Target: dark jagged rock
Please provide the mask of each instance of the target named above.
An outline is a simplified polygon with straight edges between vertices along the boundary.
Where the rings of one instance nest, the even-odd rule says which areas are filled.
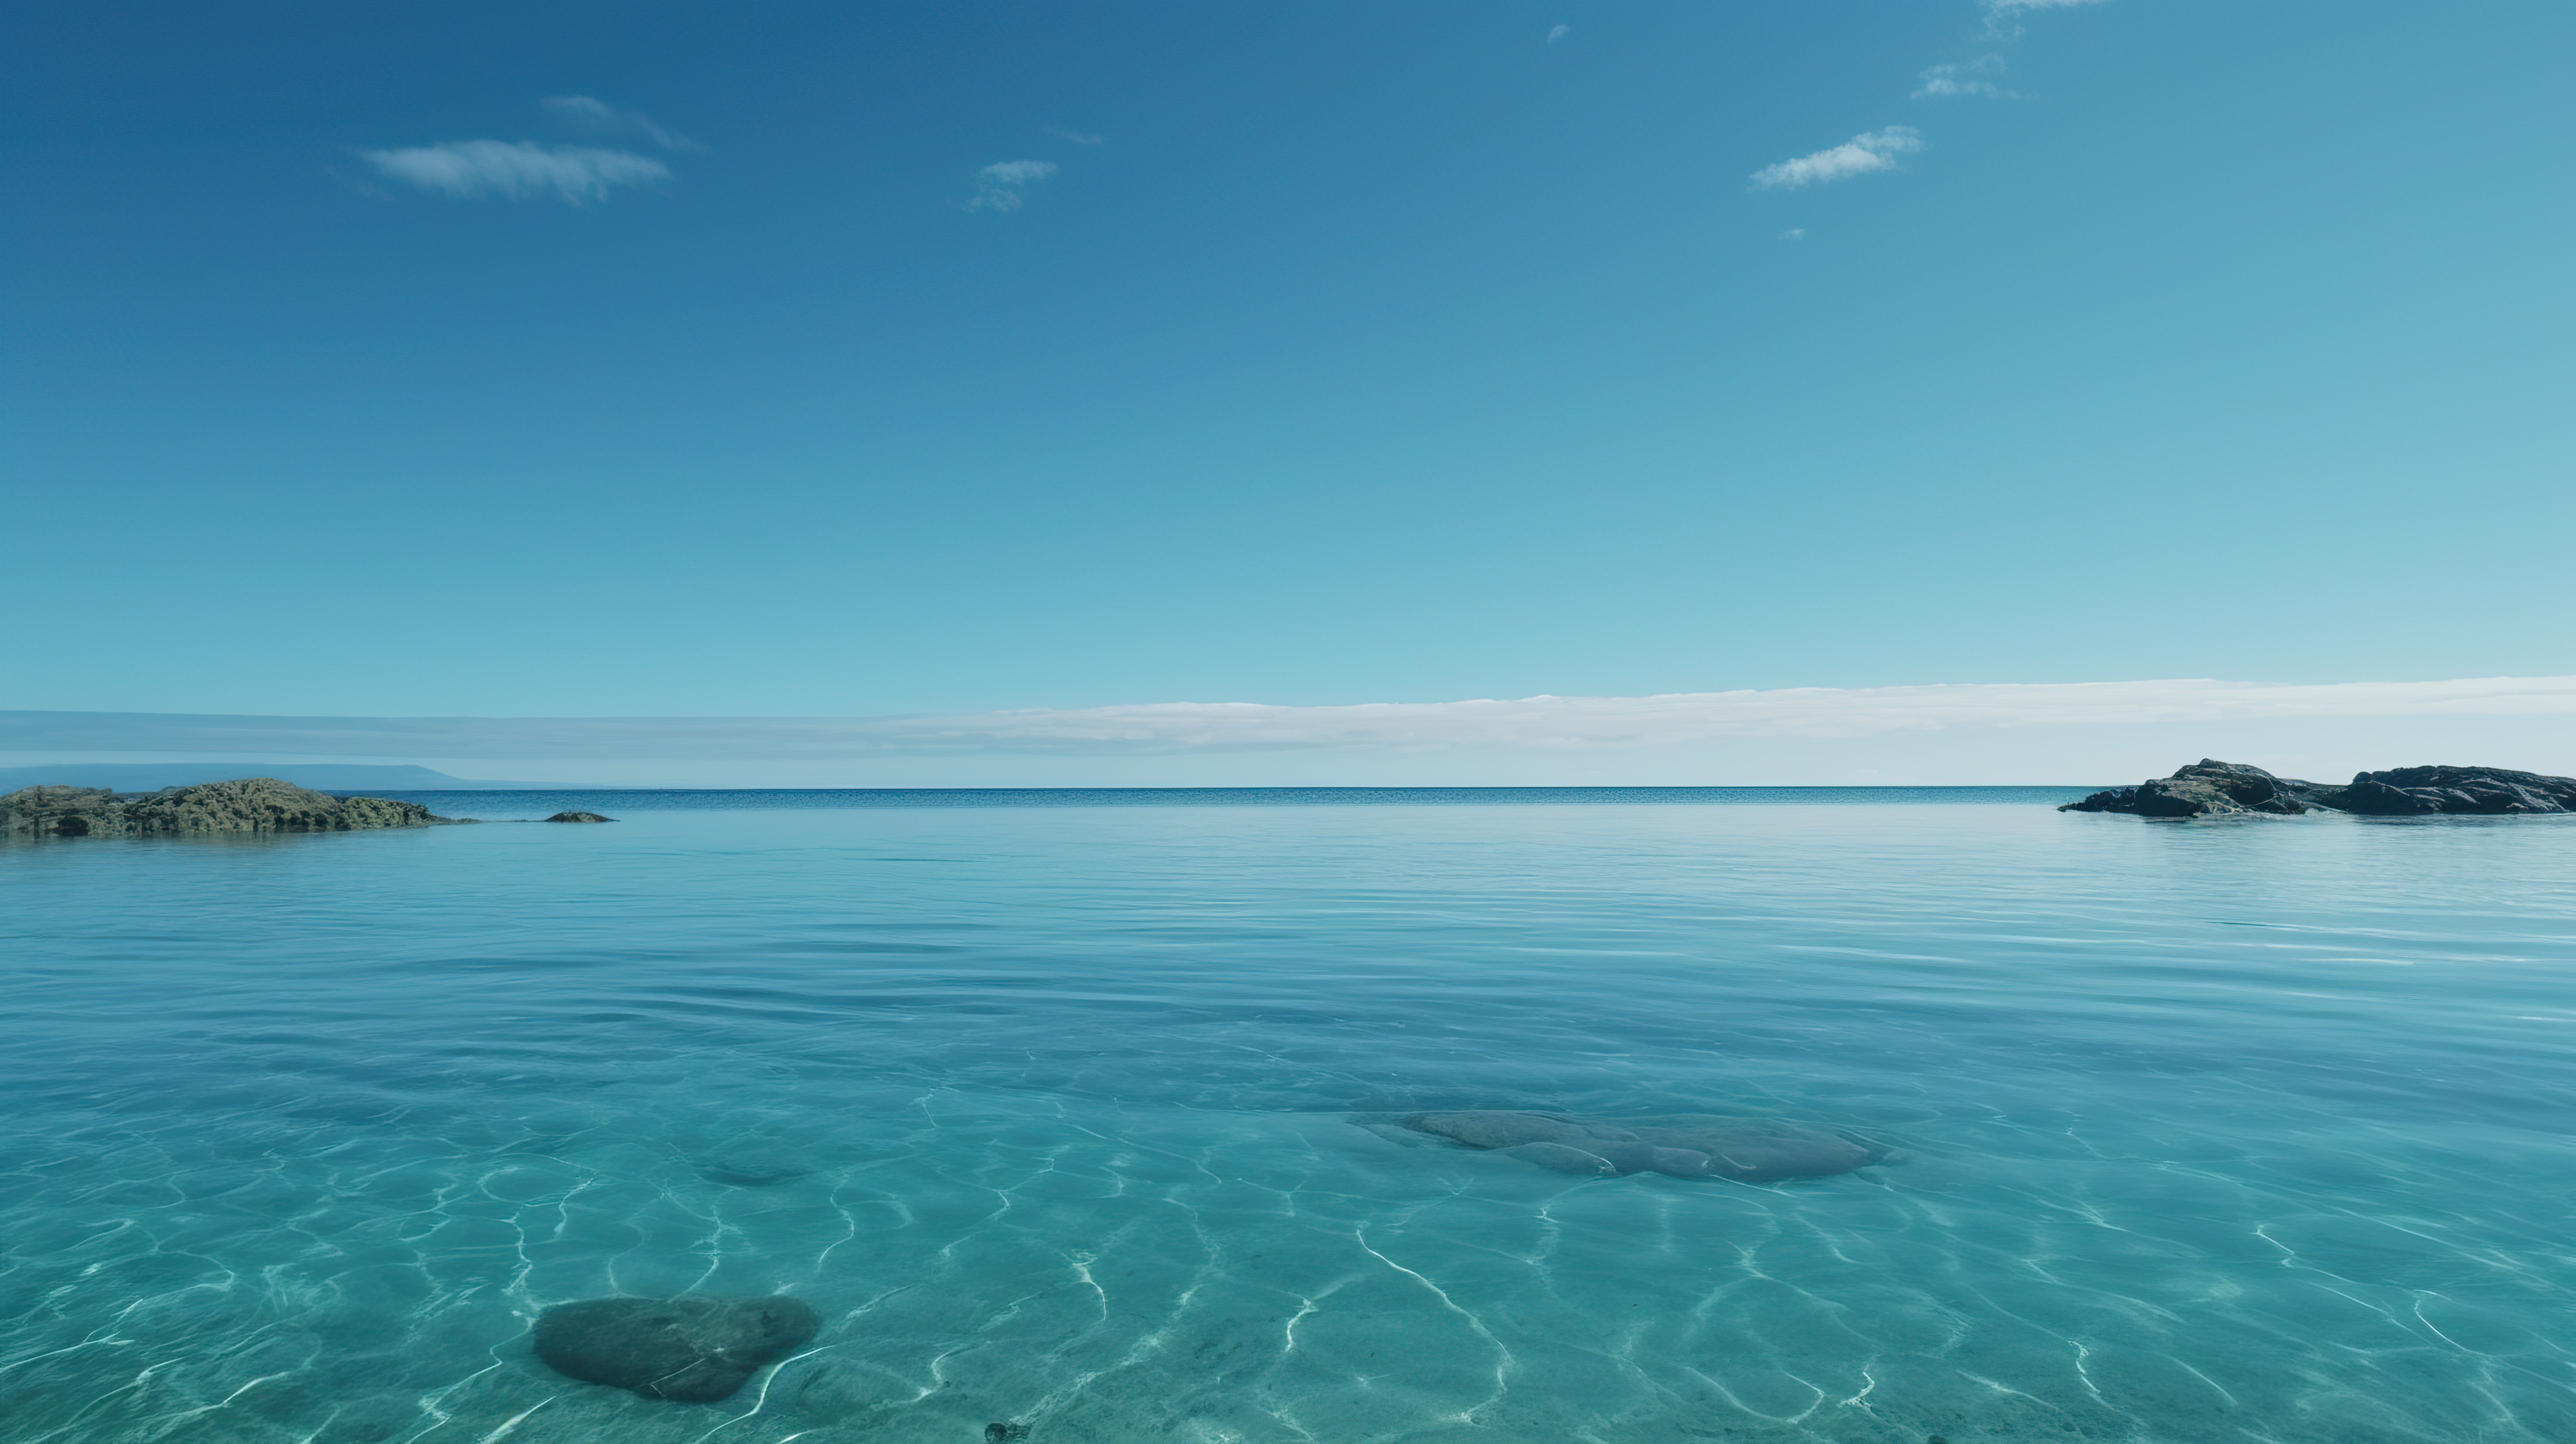
[[[583,811],[563,811],[542,820],[551,823],[606,823],[616,820],[599,814]]]
[[[1819,1129],[1767,1120],[1704,1114],[1671,1115],[1619,1121],[1594,1121],[1534,1111],[1463,1110],[1409,1115],[1396,1120],[1405,1129],[1438,1137],[1465,1148],[1496,1151],[1552,1170],[1584,1175],[1626,1175],[1652,1171],[1674,1177],[1760,1182],[1841,1174],[1888,1159],[1888,1150]]]
[[[556,1371],[580,1380],[628,1389],[645,1397],[686,1402],[710,1402],[731,1396],[762,1368],[803,1346],[819,1332],[820,1320],[811,1307],[788,1296],[742,1299],[695,1296],[669,1299],[607,1298],[556,1305],[543,1311],[534,1325],[533,1344],[537,1356]]]
[[[2093,794],[2060,810],[2127,812],[2159,817],[2179,817],[2257,812],[2291,816],[2323,804],[2317,798],[2333,789],[2294,779],[2279,778],[2258,767],[2204,759],[2165,778]]]
[[[2277,777],[2257,767],[2205,759],[2166,778],[2094,793],[2059,810],[2125,813],[2170,818],[2258,813],[2293,815],[2317,808],[2376,815],[2554,813],[2576,812],[2576,780],[2486,767],[2425,766],[2359,773],[2349,785],[2339,786]]]
[[[2576,812],[2576,779],[2481,767],[2420,766],[2359,773],[2336,805],[2345,811],[2374,815],[2459,814],[2519,814]]]
[[[420,804],[368,797],[337,797],[272,778],[254,778],[170,788],[150,793],[117,793],[106,789],[62,786],[35,786],[0,797],[0,835],[71,837],[168,834],[333,831],[419,826],[448,823]]]

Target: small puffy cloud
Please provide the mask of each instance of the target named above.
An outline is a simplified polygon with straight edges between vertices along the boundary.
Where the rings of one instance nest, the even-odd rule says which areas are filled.
[[[1806,233],[1803,228],[1791,228],[1780,233],[1778,238],[1784,241],[1802,241]]]
[[[557,119],[592,134],[641,136],[667,150],[686,152],[704,151],[704,146],[664,128],[639,111],[614,106],[593,97],[576,95],[543,98],[541,105]]]
[[[1018,209],[1024,202],[1023,190],[1028,186],[1052,176],[1060,169],[1055,163],[1041,160],[1018,160],[997,163],[983,167],[977,174],[977,193],[964,204],[970,210],[1009,211]]]
[[[1991,77],[2001,74],[2005,68],[2002,56],[1989,54],[1967,62],[1934,65],[1921,72],[1917,88],[1910,97],[1918,100],[1940,98],[1971,97],[2000,98],[2005,94]]]
[[[1552,45],[1563,39],[1570,32],[1570,27],[1565,24],[1556,24],[1548,31],[1546,39],[1547,43]]]
[[[1868,173],[1896,169],[1896,157],[1922,150],[1925,146],[1915,128],[1904,126],[1893,126],[1862,134],[1841,145],[1773,165],[1753,173],[1750,179],[1753,189],[1791,189],[1837,181]]]
[[[1044,127],[1047,134],[1073,143],[1088,146],[1097,146],[1105,143],[1105,137],[1099,134],[1075,131],[1053,126]]]
[[[515,200],[554,198],[575,205],[606,199],[613,188],[666,181],[672,173],[659,159],[620,150],[477,139],[427,146],[358,152],[383,175],[419,189],[460,199],[497,196]]]

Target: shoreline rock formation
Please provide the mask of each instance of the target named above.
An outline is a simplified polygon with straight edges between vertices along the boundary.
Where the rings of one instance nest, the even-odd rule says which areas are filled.
[[[0,796],[0,836],[62,837],[337,831],[449,824],[460,820],[438,817],[421,804],[368,797],[340,798],[272,778],[253,778],[169,788],[147,793],[118,793],[102,788],[39,785]]]
[[[1890,1159],[1889,1150],[1817,1128],[1760,1119],[1708,1114],[1683,1114],[1615,1121],[1584,1120],[1558,1114],[1504,1110],[1462,1110],[1413,1114],[1389,1120],[1403,1129],[1431,1136],[1458,1147],[1499,1152],[1543,1168],[1580,1175],[1621,1176],[1651,1171],[1673,1177],[1758,1183],[1841,1174]]]
[[[2099,792],[2059,807],[2060,811],[2119,812],[2159,818],[2252,814],[2295,815],[2315,809],[2375,816],[2546,814],[2576,813],[2576,779],[2485,767],[2419,766],[2358,773],[2348,785],[2325,784],[2278,777],[2258,767],[2205,759],[2164,778]]]

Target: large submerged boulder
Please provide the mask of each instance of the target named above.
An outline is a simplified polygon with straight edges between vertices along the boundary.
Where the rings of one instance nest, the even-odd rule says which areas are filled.
[[[451,822],[416,803],[365,797],[340,798],[273,778],[251,778],[170,788],[148,793],[117,793],[106,789],[63,786],[34,786],[0,797],[0,835],[72,837],[163,834],[333,831],[418,826]]]
[[[667,1299],[605,1298],[556,1305],[542,1311],[533,1328],[533,1351],[550,1367],[572,1378],[627,1389],[649,1398],[686,1402],[710,1402],[731,1396],[763,1368],[809,1343],[821,1327],[816,1311],[797,1299],[781,1296],[748,1299],[692,1296]]]
[[[2099,792],[2060,807],[2060,811],[2117,812],[2168,818],[2258,813],[2290,815],[2317,809],[2376,815],[2576,813],[2576,780],[2488,767],[2424,766],[2358,773],[2350,784],[2339,786],[2278,777],[2254,766],[2204,759],[2165,778]]]
[[[1394,1120],[1400,1127],[1470,1149],[1496,1151],[1554,1171],[1603,1176],[1652,1172],[1683,1178],[1761,1182],[1836,1175],[1887,1160],[1888,1149],[1822,1129],[1770,1120],[1708,1114],[1682,1114],[1604,1121],[1534,1111],[1462,1110],[1411,1114]]]

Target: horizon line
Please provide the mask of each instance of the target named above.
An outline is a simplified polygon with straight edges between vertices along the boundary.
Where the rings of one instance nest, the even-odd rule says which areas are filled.
[[[175,752],[357,757],[427,756],[450,760],[820,762],[901,756],[996,754],[1113,757],[1336,751],[1419,753],[1493,749],[1544,753],[1613,752],[1731,741],[1846,740],[1894,734],[2130,725],[2417,718],[2576,716],[2576,676],[2502,677],[2409,682],[2270,683],[2191,679],[2114,682],[1925,684],[1867,688],[1796,687],[1620,696],[1563,696],[1317,705],[1175,702],[989,711],[828,716],[396,716],[0,710],[0,752]]]

